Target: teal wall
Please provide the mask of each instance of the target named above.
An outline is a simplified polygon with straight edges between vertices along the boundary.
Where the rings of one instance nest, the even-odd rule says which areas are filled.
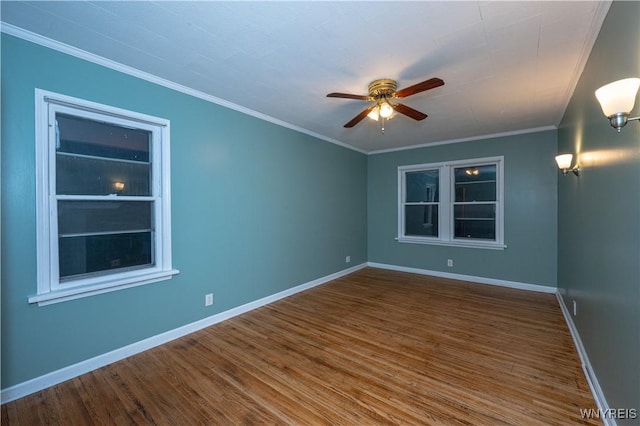
[[[556,190],[558,171],[554,161],[557,145],[556,130],[485,139],[370,155],[368,161],[368,251],[369,261],[400,266],[554,287],[556,283],[557,265],[556,261],[557,207]],[[504,213],[505,217],[504,230],[506,250],[494,250],[402,243],[397,242],[397,166],[487,157],[504,156]],[[453,259],[455,265],[450,268],[446,266],[447,259]]]
[[[574,299],[578,304],[578,314],[573,319],[610,408],[640,408],[640,122],[630,122],[619,134],[610,127],[595,98],[594,91],[602,85],[623,78],[640,76],[640,2],[616,2],[611,7],[559,128],[559,152],[577,154],[583,170],[578,179],[573,175],[560,179],[558,192],[559,262],[558,284],[566,305],[571,307]],[[632,116],[640,116],[640,102],[638,98]],[[619,424],[628,424],[620,419]]]
[[[1,385],[3,389],[84,360],[366,261],[366,156],[362,154],[142,80],[3,34],[2,39],[2,130],[2,216]],[[173,265],[182,272],[171,280],[43,307],[27,304],[27,297],[36,292],[34,92],[35,87],[171,120]],[[204,307],[204,295],[213,291],[216,303],[211,307]],[[351,265],[344,264],[346,255],[351,256]]]

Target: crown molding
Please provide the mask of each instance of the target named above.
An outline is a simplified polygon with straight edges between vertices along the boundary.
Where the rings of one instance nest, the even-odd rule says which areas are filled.
[[[371,151],[367,153],[370,155],[386,153],[431,147],[442,145],[453,144],[477,140],[481,140],[493,138],[506,137],[552,130],[557,130],[557,126],[544,126],[541,127],[505,132],[490,134],[469,137],[463,138],[440,141],[408,146]]]

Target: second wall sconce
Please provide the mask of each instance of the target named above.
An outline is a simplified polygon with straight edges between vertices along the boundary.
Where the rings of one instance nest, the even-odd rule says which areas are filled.
[[[555,157],[556,162],[559,168],[566,176],[570,170],[578,177],[580,173],[580,168],[577,163],[572,169],[571,165],[573,157],[572,154],[562,154]]]
[[[640,84],[640,78],[626,78],[608,84],[599,88],[595,93],[604,114],[610,121],[611,126],[620,132],[622,127],[624,127],[628,121],[636,120],[640,120],[640,116],[638,117],[629,118],[630,113],[634,106],[635,100]]]

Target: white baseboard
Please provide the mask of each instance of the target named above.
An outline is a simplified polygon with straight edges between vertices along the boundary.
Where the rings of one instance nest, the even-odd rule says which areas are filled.
[[[473,276],[437,271],[408,267],[370,262],[366,264],[371,267],[418,274],[471,282],[499,286],[544,293],[555,294],[558,289],[554,286],[548,286],[495,279],[491,278]]]
[[[564,300],[559,292],[555,292],[562,312],[574,342],[577,351],[581,361],[586,378],[600,413],[609,413],[609,407],[591,364],[577,329],[573,321],[569,310],[565,304]],[[615,426],[618,424],[613,417],[607,416],[599,416],[605,426]]]
[[[94,370],[136,354],[171,341],[212,325],[300,292],[336,279],[367,267],[366,262],[355,266],[317,279],[277,293],[177,328],[126,346],[97,356],[4,389],[0,390],[0,403],[3,404],[20,398]]]

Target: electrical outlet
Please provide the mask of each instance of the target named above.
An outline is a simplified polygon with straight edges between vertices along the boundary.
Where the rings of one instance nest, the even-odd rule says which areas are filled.
[[[449,267],[453,267],[453,259],[448,259],[447,262],[447,266]]]
[[[574,299],[573,301],[573,315],[576,316],[577,316],[577,303]]]
[[[345,261],[345,263],[349,263],[351,262],[351,258],[350,256],[346,256]]]
[[[211,306],[213,303],[213,293],[210,293],[205,295],[205,306]]]

